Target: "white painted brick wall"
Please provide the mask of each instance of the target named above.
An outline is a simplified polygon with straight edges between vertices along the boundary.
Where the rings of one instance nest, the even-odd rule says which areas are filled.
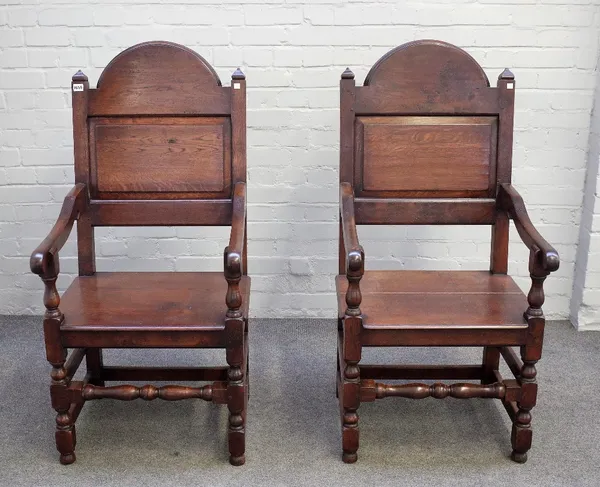
[[[483,65],[493,83],[504,66],[514,70],[517,82],[514,165],[514,181],[528,204],[533,220],[562,255],[561,269],[547,281],[547,315],[552,318],[567,318],[572,293],[596,73],[600,20],[598,0],[439,0],[418,2],[327,0],[250,1],[180,0],[89,1],[13,0],[0,5],[0,293],[0,313],[40,313],[42,283],[28,271],[29,254],[48,231],[73,180],[69,81],[76,69],[84,69],[93,86],[105,65],[120,51],[137,42],[158,39],[175,41],[194,49],[212,63],[226,85],[234,68],[241,66],[248,78],[249,270],[253,278],[252,315],[257,316],[335,316],[333,275],[337,272],[337,186],[339,126],[339,76],[350,65],[361,84],[371,65],[390,48],[417,38],[437,38],[462,46]],[[157,270],[220,269],[226,228],[106,228],[97,230],[98,269]],[[486,268],[489,254],[490,229],[474,227],[373,227],[358,230],[367,253],[367,268],[435,268],[465,269]],[[527,288],[527,252],[512,231],[510,272]],[[73,237],[62,251],[60,288],[64,290],[76,272],[75,242]]]
[[[574,287],[571,305],[571,321],[580,329],[600,329],[600,174],[599,170],[600,162],[600,70],[597,69],[597,79],[595,99],[590,128],[587,167],[579,240],[577,252]],[[600,67],[600,57],[597,65]]]

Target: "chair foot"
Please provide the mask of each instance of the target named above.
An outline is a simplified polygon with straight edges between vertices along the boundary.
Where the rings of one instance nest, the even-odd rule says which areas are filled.
[[[60,463],[66,465],[74,463],[76,458],[74,452],[76,445],[76,430],[71,416],[67,413],[62,412],[57,413],[56,422],[57,428],[55,434],[56,447],[60,455]]]
[[[229,461],[231,465],[236,466],[241,466],[245,464],[245,455],[240,455],[242,456],[230,456]]]
[[[342,449],[343,453],[342,458],[345,463],[355,463],[357,460],[357,452],[359,445],[358,413],[354,412],[345,414],[343,418],[342,435]]]
[[[72,452],[68,454],[61,454],[59,460],[62,465],[68,465],[74,463],[76,459],[75,453],[73,452]]]
[[[358,462],[357,461],[358,456],[356,452],[352,453],[343,452],[342,458],[343,462],[349,464]]]
[[[511,454],[511,460],[512,460],[517,463],[521,463],[521,464],[526,462],[528,457],[527,452],[523,453],[513,450]]]

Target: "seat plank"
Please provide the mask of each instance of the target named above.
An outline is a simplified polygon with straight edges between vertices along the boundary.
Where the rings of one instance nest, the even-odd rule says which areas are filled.
[[[145,272],[141,273],[129,272],[101,273],[76,278],[64,294],[60,306],[65,316],[61,329],[65,331],[140,331],[158,332],[179,330],[186,331],[215,331],[224,329],[226,308],[225,299],[227,283],[222,273],[218,272],[188,273]],[[248,317],[248,309],[250,278],[243,276],[240,285],[243,298],[243,309],[244,317]]]
[[[507,275],[493,275],[486,271],[366,271],[361,281],[363,325],[367,329],[394,329],[481,328],[485,329],[506,328],[527,328],[522,312],[528,307],[526,297],[514,281]],[[339,316],[342,317],[346,308],[345,295],[347,288],[347,279],[343,274],[336,277]]]

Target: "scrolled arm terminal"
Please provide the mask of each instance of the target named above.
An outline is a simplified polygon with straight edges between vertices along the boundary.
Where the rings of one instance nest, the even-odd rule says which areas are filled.
[[[58,253],[68,239],[74,223],[83,209],[86,195],[86,184],[78,183],[71,190],[64,199],[63,205],[59,216],[55,224],[48,235],[36,249],[32,253],[30,259],[30,268],[32,272],[42,277],[42,279],[55,277],[60,273],[59,264]]]
[[[513,186],[505,183],[500,185],[498,197],[498,201],[501,208],[507,212],[514,222],[518,233],[525,244],[535,256],[537,263],[545,273],[550,273],[555,271],[559,268],[560,262],[559,254],[539,233],[531,221],[527,212],[523,199]]]
[[[245,235],[246,205],[246,185],[242,181],[235,184],[233,195],[233,212],[231,230],[229,244],[224,251],[224,274],[228,284],[228,288],[226,296],[226,302],[228,309],[228,316],[235,317],[241,313],[242,299],[242,295],[239,289],[239,283],[244,272],[243,265],[244,260],[243,258]]]

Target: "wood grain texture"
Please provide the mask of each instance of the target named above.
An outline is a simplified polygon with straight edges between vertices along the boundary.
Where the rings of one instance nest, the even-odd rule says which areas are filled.
[[[356,89],[354,75],[348,68],[342,75],[340,82],[340,183],[347,182],[352,182],[354,162],[354,121],[355,117],[354,110]]]
[[[535,255],[544,271],[548,273],[556,271],[559,267],[560,263],[560,259],[558,253],[539,233],[529,218],[527,211],[522,198],[513,186],[509,184],[501,184],[498,197],[499,204],[509,215],[513,219],[518,233],[524,243]]]
[[[407,225],[411,224],[422,225],[454,225],[477,224],[493,224],[497,216],[496,203],[495,199],[485,198],[355,198],[354,209],[357,224],[364,225]]]
[[[79,214],[84,209],[85,193],[86,189],[84,184],[78,183],[69,192],[65,198],[58,219],[48,235],[36,249],[32,253],[30,259],[30,269],[34,273],[45,279],[57,276],[59,272],[59,258],[58,254],[60,250],[66,242],[71,232],[73,225]]]
[[[90,92],[89,111],[90,116],[121,115],[169,115],[176,114],[199,115],[229,115],[231,105],[229,88],[223,88],[220,81],[213,68],[199,55],[186,47],[167,42],[150,42],[136,45],[124,51],[112,60],[100,76],[96,90]]]
[[[363,136],[362,144],[357,141],[355,184],[360,190],[359,194],[366,196],[421,196],[426,197],[450,195],[461,196],[495,196],[495,117],[359,117],[356,123],[363,126],[357,133],[357,137]]]
[[[357,113],[413,114],[418,113],[492,113],[497,110],[497,97],[489,86],[488,78],[481,67],[469,54],[453,45],[438,40],[421,40],[405,44],[389,52],[376,62],[369,72],[362,87],[357,89]]]
[[[82,396],[84,400],[105,399],[113,399],[127,401],[138,399],[149,401],[160,399],[168,401],[175,401],[187,399],[201,399],[207,401],[212,401],[212,385],[206,385],[202,387],[190,387],[175,385],[169,385],[158,387],[151,385],[147,385],[140,387],[129,385],[123,385],[107,387],[101,387],[88,384],[83,387]]]
[[[369,72],[364,85],[347,94],[348,80],[341,79],[340,213],[339,274],[336,279],[338,302],[338,335],[337,392],[340,404],[343,462],[356,462],[359,439],[357,411],[361,403],[391,396],[413,398],[480,397],[501,399],[513,423],[511,459],[523,463],[532,444],[531,410],[537,402],[536,363],[541,357],[545,321],[542,309],[545,297],[542,283],[559,265],[558,254],[538,233],[528,216],[522,199],[510,184],[511,174],[515,84],[513,74],[507,69],[499,76],[497,88],[490,88],[487,77],[475,60],[461,49],[440,41],[422,40],[402,45],[382,57]],[[349,245],[358,246],[357,224],[493,224],[490,272],[450,271],[367,271],[359,276],[347,265]],[[484,346],[481,366],[361,365],[362,347],[409,347]],[[533,285],[526,297],[507,274],[509,216],[514,220],[519,235],[530,250],[529,269]],[[482,384],[377,384],[374,379],[478,379]],[[517,379],[504,381],[498,369],[502,357]],[[343,143],[353,139],[353,157],[344,156],[349,150]],[[511,350],[520,346],[521,361]]]
[[[489,81],[483,69],[467,52],[451,44],[437,40],[419,40],[404,44],[388,52],[377,61],[370,70],[365,79],[364,86],[383,86],[395,91],[402,91],[404,87],[410,87],[418,88],[425,93],[433,93],[453,99],[458,97],[469,89],[489,87]]]
[[[396,328],[400,329],[423,328],[498,328],[511,327],[524,328],[528,327],[521,314],[527,307],[525,295],[509,276],[499,275],[492,275],[485,271],[480,272],[432,271],[365,271],[361,284],[363,319],[363,328]],[[338,314],[342,316],[347,284],[346,276],[338,276],[335,281],[338,294]]]
[[[242,465],[245,460],[245,426],[248,396],[248,315],[250,280],[246,275],[247,249],[245,201],[246,161],[246,120],[245,77],[238,69],[232,77],[232,88],[223,88],[213,69],[200,56],[185,47],[166,42],[150,42],[134,46],[116,57],[105,69],[95,90],[89,88],[88,78],[80,71],[72,77],[75,172],[76,185],[66,198],[56,225],[31,257],[31,268],[44,282],[44,328],[46,356],[52,366],[50,394],[56,414],[56,443],[62,465],[74,463],[76,439],[75,423],[86,399],[157,399],[174,400],[200,398],[227,405],[230,412],[228,434],[231,465]],[[94,227],[103,225],[128,226],[203,225],[231,225],[234,257],[222,273],[95,273]],[[224,348],[228,367],[197,368],[125,367],[104,367],[102,348]],[[61,298],[56,283],[60,271],[58,253],[77,219],[79,274]],[[120,386],[105,387],[105,380],[215,380],[202,388],[173,385]],[[87,371],[83,381],[71,381],[85,355]],[[68,348],[76,349],[68,356]]]
[[[97,273],[93,276],[77,277],[63,295],[61,306],[65,319],[61,327],[62,331],[80,329],[88,331],[109,328],[122,330],[173,331],[179,329],[192,329],[197,328],[203,330],[224,329],[226,308],[225,301],[227,283],[222,273],[215,272],[189,273],[153,273],[118,272],[120,273]],[[240,289],[248,304],[250,278],[245,276],[241,280]],[[243,311],[247,317],[247,306]]]
[[[451,100],[437,96],[426,96],[421,93],[418,86],[414,86],[409,89],[406,88],[402,91],[391,91],[387,86],[357,86],[355,94],[354,112],[357,116],[366,115],[373,115],[408,116],[416,114],[447,115],[467,114],[472,115],[488,115],[499,111],[499,99],[495,88],[477,88],[469,92],[465,92],[462,97]]]
[[[530,444],[529,404],[520,398],[520,385],[494,380],[500,356],[499,346],[523,346],[531,360],[537,360],[541,347],[538,333],[531,339],[531,327],[541,318],[540,265],[530,263],[534,282],[528,300],[509,277],[487,273],[398,271],[362,273],[365,251],[355,252],[361,265],[352,270],[350,256],[352,247],[359,248],[356,224],[498,224],[493,233],[491,270],[506,272],[508,229],[506,211],[497,202],[497,184],[510,178],[514,90],[505,71],[497,88],[490,88],[487,76],[475,60],[461,49],[440,41],[422,40],[402,45],[382,57],[368,73],[364,86],[355,87],[352,71],[345,70],[340,86],[340,210],[339,275],[337,279],[339,336],[337,387],[342,427],[343,462],[356,463],[359,442],[358,411],[361,402],[389,396],[414,397],[502,398],[510,386],[510,400],[518,399],[513,416],[513,459],[521,461]],[[487,346],[482,366],[455,367],[360,365],[361,351],[364,346]],[[452,384],[390,386],[376,383],[367,377],[435,379],[453,375],[482,381],[482,385]],[[521,314],[529,299],[527,321]]]
[[[231,163],[228,119],[222,118],[118,118],[114,119],[102,118],[92,120],[90,130],[93,176],[96,182],[93,193],[114,193],[110,197],[127,197],[129,192],[142,193],[207,193],[212,197],[226,197],[231,184]],[[199,194],[195,197],[204,197]]]
[[[83,72],[79,71],[72,77],[71,92],[72,96],[74,159],[75,182],[86,185],[85,191],[89,197],[90,161],[88,121],[89,81]],[[87,213],[79,217],[77,224],[77,238],[79,275],[92,275],[95,271],[95,246],[94,231]],[[75,91],[72,86],[76,84],[83,86],[83,91]]]
[[[228,199],[193,200],[167,199],[163,200],[95,200],[91,202],[88,210],[89,218],[94,226],[153,226],[176,225],[195,226],[208,225],[230,225],[232,216],[232,200]]]
[[[459,383],[451,384],[435,383],[431,385],[419,383],[399,384],[392,385],[374,382],[369,380],[363,382],[361,394],[372,400],[388,397],[401,397],[413,399],[423,399],[431,397],[438,399],[443,399],[449,397],[461,399],[480,398],[493,398],[502,399],[505,397],[506,389],[503,383],[496,383],[487,385],[483,385],[467,383]]]

